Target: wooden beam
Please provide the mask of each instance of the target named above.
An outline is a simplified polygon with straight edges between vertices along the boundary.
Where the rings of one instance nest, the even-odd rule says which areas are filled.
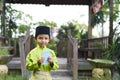
[[[109,45],[112,45],[113,39],[113,0],[109,0],[109,9],[110,13],[109,11],[110,16],[109,27]]]

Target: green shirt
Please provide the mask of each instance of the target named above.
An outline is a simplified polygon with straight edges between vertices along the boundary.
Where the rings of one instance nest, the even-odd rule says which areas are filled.
[[[46,47],[42,48],[38,46],[36,47],[29,52],[26,58],[26,68],[29,70],[34,71],[38,70],[36,71],[50,72],[51,70],[55,70],[59,68],[59,67],[58,63],[57,58],[54,51]],[[50,53],[50,55],[53,59],[53,64],[54,64],[52,68],[50,65],[51,64],[43,64],[39,65],[38,62],[38,58],[41,57],[42,57],[42,51],[44,50],[48,50]]]

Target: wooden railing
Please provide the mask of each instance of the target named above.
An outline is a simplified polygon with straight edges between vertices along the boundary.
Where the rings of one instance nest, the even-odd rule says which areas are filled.
[[[94,48],[99,47],[105,46],[103,47],[106,48],[108,47],[108,38],[110,37],[107,36],[105,37],[96,38],[86,39],[82,39],[81,41],[81,45],[80,46],[84,48],[89,47],[96,47]]]
[[[107,36],[105,37],[96,38],[90,39],[83,39],[81,40],[81,44],[79,50],[79,55],[80,55],[83,54],[82,59],[84,57],[86,60],[88,57],[95,58],[100,58],[102,56],[101,52],[106,48],[108,48],[109,44],[108,46],[108,41],[109,37]],[[82,54],[80,54],[80,53],[81,53]]]
[[[71,30],[67,30],[67,35],[66,39],[67,47],[67,60],[69,69],[73,72],[72,73],[74,80],[77,80],[78,76],[78,40],[77,39],[72,37],[71,34]]]
[[[80,64],[78,59],[82,58],[83,60],[83,57],[86,61],[87,58],[98,58],[99,55],[100,57],[103,48],[107,48],[108,46],[108,38],[110,37],[105,37],[90,39],[82,39],[82,44],[80,46],[82,47],[78,48],[78,41],[77,39],[72,37],[71,32],[71,30],[67,30],[66,33],[66,37],[67,35],[66,39],[67,47],[66,52],[67,50],[67,57],[68,65],[69,69],[73,72],[72,73],[74,80],[77,80],[78,78],[78,74],[79,68],[78,70],[79,64],[81,65],[83,64]],[[78,56],[82,54],[83,54],[85,55],[81,57]]]

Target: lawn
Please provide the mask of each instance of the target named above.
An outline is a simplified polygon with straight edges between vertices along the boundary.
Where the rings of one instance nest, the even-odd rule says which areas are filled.
[[[5,76],[1,75],[0,76],[0,80],[22,80],[21,77],[22,76],[18,73],[7,73],[9,74]]]
[[[22,78],[20,77],[22,77],[20,73],[16,73],[10,72],[12,73],[8,73],[8,75],[4,76],[0,76],[0,80],[22,80]],[[78,80],[96,80],[90,77],[86,77],[88,76],[84,77],[86,76],[82,77],[79,77]],[[115,73],[113,76],[112,80],[119,80],[120,78],[119,74]],[[105,80],[107,79],[102,79]]]

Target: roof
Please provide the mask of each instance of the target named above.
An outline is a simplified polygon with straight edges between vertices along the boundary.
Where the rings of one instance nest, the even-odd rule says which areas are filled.
[[[51,5],[91,5],[92,4],[92,0],[6,0],[6,3],[21,4],[38,4]]]

